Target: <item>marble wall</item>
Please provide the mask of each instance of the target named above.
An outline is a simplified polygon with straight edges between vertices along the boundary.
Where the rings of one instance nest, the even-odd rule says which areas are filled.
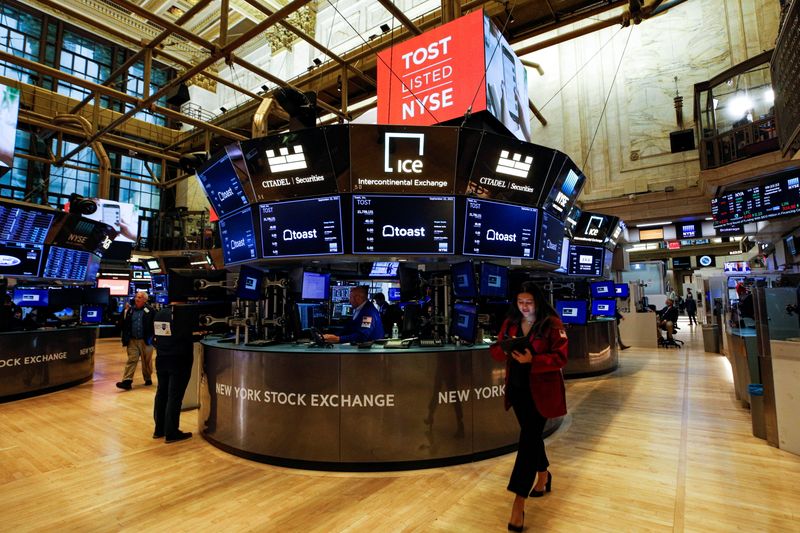
[[[697,184],[700,169],[697,150],[675,154],[670,153],[669,132],[678,130],[673,100],[677,90],[683,98],[684,129],[693,128],[693,86],[747,59],[773,47],[777,35],[779,6],[776,0],[694,0],[677,5],[661,15],[628,28],[612,27],[524,56],[544,68],[544,77],[531,70],[529,78],[530,97],[548,120],[547,127],[533,121],[532,141],[563,150],[582,166],[589,178],[582,200],[596,200],[662,190],[668,185],[682,190]],[[612,11],[534,39],[541,40],[617,15],[620,11]]]

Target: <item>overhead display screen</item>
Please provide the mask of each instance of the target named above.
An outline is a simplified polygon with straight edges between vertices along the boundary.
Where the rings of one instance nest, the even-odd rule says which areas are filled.
[[[533,259],[535,244],[537,209],[532,207],[504,204],[486,200],[466,198],[466,207],[463,254],[471,255]]]
[[[731,192],[712,199],[711,209],[715,227],[752,222],[780,216],[800,213],[800,174],[796,171],[741,191]]]
[[[353,254],[453,254],[455,206],[455,198],[451,196],[387,196],[353,195]]]
[[[11,277],[38,277],[40,272],[43,249],[42,245],[22,243],[6,242],[0,242],[0,275]]]
[[[701,237],[702,235],[700,224],[696,222],[686,222],[677,224],[676,225],[676,234],[679,239],[692,239]]]
[[[229,265],[258,258],[255,230],[250,209],[245,209],[226,218],[219,221],[219,229],[222,246],[224,264]]]
[[[82,281],[86,279],[88,271],[91,255],[89,252],[63,248],[56,246],[51,246],[48,251],[47,258],[43,272],[41,277],[56,279]]]
[[[559,172],[546,198],[542,203],[542,207],[548,212],[562,220],[569,214],[569,211],[577,198],[585,182],[585,177],[569,158],[565,155],[559,152],[554,158],[553,165],[550,173]],[[559,158],[563,160],[563,165],[560,170],[556,170]]]
[[[350,129],[351,188],[354,193],[380,193],[452,194],[454,190],[455,172],[457,160],[458,127],[429,127],[354,125]]]
[[[337,194],[338,190],[335,173],[328,150],[324,131],[320,128],[311,128],[247,141],[240,143],[256,200],[260,202],[305,196]]]
[[[556,309],[564,324],[586,324],[587,318],[587,302],[584,300],[570,300],[566,301],[556,301]]]
[[[601,277],[603,272],[603,263],[604,249],[602,248],[589,246],[570,244],[569,249],[567,271],[569,275],[599,277]]]
[[[605,243],[607,236],[612,229],[616,229],[618,218],[611,216],[593,212],[583,211],[573,231],[572,241],[599,244]]]
[[[460,184],[456,193],[506,201],[537,205],[556,150],[485,132],[482,138],[471,174],[466,184]]]
[[[54,219],[54,214],[36,210],[26,209],[8,204],[0,204],[0,241],[6,241],[36,244],[43,244]]]
[[[237,172],[227,151],[219,152],[210,162],[197,172],[197,176],[214,210],[221,219],[249,205],[248,197],[245,191],[245,185]]]
[[[565,235],[565,224],[551,215],[543,211],[541,221],[537,252],[537,260],[556,265],[560,264],[563,240]]]
[[[258,205],[261,228],[263,258],[275,257],[304,256],[339,254],[343,254],[340,196],[331,196],[327,197]]]

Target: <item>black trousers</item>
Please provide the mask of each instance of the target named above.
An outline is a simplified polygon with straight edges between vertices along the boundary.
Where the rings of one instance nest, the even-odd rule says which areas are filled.
[[[182,400],[191,375],[191,371],[193,360],[189,359],[185,362],[171,361],[166,364],[160,364],[157,357],[156,366],[156,372],[158,379],[158,384],[154,404],[155,434],[163,434],[169,439],[177,436],[179,432],[179,423]]]
[[[546,454],[543,436],[543,431],[547,419],[537,411],[529,389],[509,389],[509,398],[521,428],[519,442],[519,447],[515,463],[507,489],[512,492],[522,497],[527,498],[532,489],[537,471],[547,471],[549,464]]]

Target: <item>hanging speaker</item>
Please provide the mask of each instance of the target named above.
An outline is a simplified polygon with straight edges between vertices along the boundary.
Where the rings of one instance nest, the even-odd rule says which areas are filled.
[[[675,153],[687,151],[695,149],[695,145],[694,130],[690,129],[675,131],[670,133],[670,140],[671,152]]]
[[[190,100],[189,88],[182,82],[176,86],[171,87],[167,93],[166,102],[169,104],[174,105],[179,107]]]

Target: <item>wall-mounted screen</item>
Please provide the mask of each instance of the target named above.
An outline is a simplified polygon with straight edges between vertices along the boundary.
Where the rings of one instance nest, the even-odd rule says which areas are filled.
[[[226,149],[218,153],[203,167],[197,172],[197,176],[205,191],[207,197],[217,215],[221,218],[225,217],[249,205],[249,200],[244,185],[229,156]]]
[[[796,245],[795,244],[794,237],[795,236],[792,235],[785,237],[784,240],[786,244],[787,250],[790,256],[794,256],[797,255]]]
[[[601,277],[603,272],[603,259],[605,250],[602,248],[589,246],[570,244],[569,251],[567,271],[569,275],[596,277]]]
[[[537,212],[536,208],[502,203],[471,198],[467,198],[464,237],[464,255],[472,255],[534,259]]]
[[[626,299],[630,297],[630,286],[626,283],[619,284],[615,284],[614,289],[614,293],[616,297],[622,299]]]
[[[672,269],[681,269],[686,270],[691,269],[691,256],[683,256],[679,257],[672,257]]]
[[[656,228],[639,229],[639,240],[641,241],[660,240],[664,240],[664,231],[662,227]]]
[[[46,238],[54,219],[54,213],[16,206],[10,203],[0,203],[0,241],[6,242],[40,244],[44,244]]]
[[[54,246],[50,246],[48,250],[47,257],[44,269],[41,277],[64,280],[82,281],[86,280],[91,255],[89,252],[70,249]]]
[[[81,292],[81,303],[93,305],[109,305],[110,293],[109,289],[105,288],[83,288]]]
[[[393,287],[388,289],[388,301],[393,302],[399,302],[401,299],[401,293],[400,288]]]
[[[614,282],[610,281],[603,281],[599,282],[592,282],[590,285],[590,290],[592,298],[609,298],[615,295],[615,286]]]
[[[237,298],[248,300],[261,300],[264,296],[262,289],[264,272],[259,269],[245,265],[241,265],[237,280],[235,293]]]
[[[129,286],[130,282],[129,279],[119,278],[97,278],[97,288],[108,288],[111,296],[127,296],[129,293]]]
[[[712,267],[716,266],[716,260],[715,256],[707,255],[697,256],[697,263],[699,267]]]
[[[723,263],[723,271],[726,273],[751,273],[751,268],[747,261],[730,261]]]
[[[614,317],[616,313],[616,300],[611,299],[607,300],[600,299],[592,300],[592,315],[596,316],[609,317]]]
[[[13,163],[20,101],[20,89],[16,87],[11,87],[0,84],[0,177],[13,167]]]
[[[730,192],[712,199],[711,210],[715,227],[748,222],[753,222],[781,216],[797,214],[800,210],[800,173],[795,169],[767,179],[744,190]]]
[[[744,235],[744,226],[741,224],[737,224],[733,225],[721,227],[716,227],[715,231],[717,235],[721,236]]]
[[[489,298],[498,298],[503,299],[507,298],[508,288],[508,270],[506,267],[489,263],[482,263],[480,270],[480,295]]]
[[[325,274],[310,272],[303,272],[303,283],[301,297],[304,300],[327,300],[330,294],[330,274]]]
[[[454,210],[455,200],[453,196],[395,196],[353,195],[353,254],[453,254],[454,228]]]
[[[453,293],[456,298],[462,298],[467,299],[477,297],[478,290],[474,272],[473,262],[467,261],[451,265],[450,270]]]
[[[168,279],[167,275],[163,274],[157,274],[151,276],[151,284],[153,292],[168,292]]]
[[[584,300],[560,300],[556,302],[556,310],[564,324],[573,324],[582,325],[586,324],[587,318],[587,302]]]
[[[147,267],[151,272],[154,271],[160,271],[161,269],[159,261],[156,259],[149,259],[145,261],[145,263]]]
[[[263,256],[267,258],[343,254],[341,211],[340,196],[335,196],[324,197],[258,205],[262,238]]]
[[[477,328],[477,305],[460,302],[454,304],[453,311],[453,322],[451,332],[461,340],[471,343],[475,341]]]
[[[702,237],[701,225],[697,222],[682,222],[676,224],[676,235],[678,239],[692,239]]]
[[[219,229],[225,266],[257,259],[258,255],[255,230],[250,209],[245,209],[219,221]]]
[[[49,304],[49,293],[48,289],[28,288],[15,288],[13,292],[12,300],[17,305],[21,307],[47,307]]]
[[[370,270],[369,277],[397,277],[397,273],[399,266],[399,262],[373,262]]]
[[[537,251],[537,260],[555,265],[559,265],[561,259],[563,242],[565,234],[565,223],[548,213],[543,211],[541,220]]]
[[[8,242],[0,242],[0,275],[7,277],[38,277],[40,273],[41,264],[43,253],[43,245]]]

